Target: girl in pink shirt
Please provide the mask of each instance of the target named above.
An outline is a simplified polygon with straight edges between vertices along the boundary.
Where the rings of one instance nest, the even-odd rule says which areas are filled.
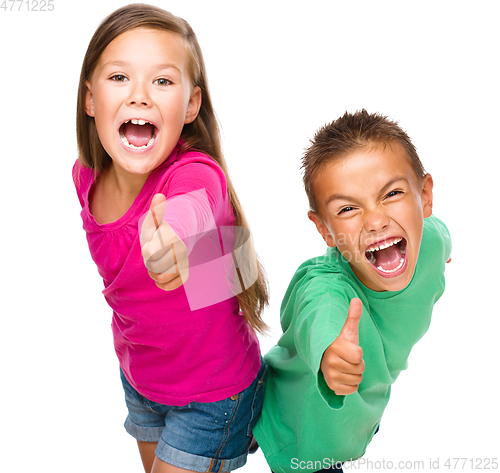
[[[112,328],[129,413],[124,427],[137,439],[145,472],[232,471],[245,464],[254,426],[261,410],[265,373],[255,331],[263,332],[266,327],[260,315],[268,300],[267,283],[261,266],[254,253],[248,227],[222,156],[217,122],[212,108],[201,51],[193,31],[185,21],[155,7],[137,3],[117,10],[102,22],[92,38],[83,63],[78,93],[77,136],[80,156],[73,168],[73,177],[82,209],[81,215],[91,254],[105,285],[103,294],[113,311]]]

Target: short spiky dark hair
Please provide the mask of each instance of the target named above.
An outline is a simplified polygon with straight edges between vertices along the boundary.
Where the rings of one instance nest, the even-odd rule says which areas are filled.
[[[304,172],[303,179],[311,210],[318,214],[313,188],[313,181],[318,172],[327,164],[356,150],[372,145],[398,144],[406,153],[420,184],[425,174],[425,171],[415,148],[406,132],[401,129],[397,123],[378,113],[370,114],[364,109],[351,114],[347,112],[341,117],[320,129],[316,134],[309,147],[304,154],[302,161],[302,168]]]

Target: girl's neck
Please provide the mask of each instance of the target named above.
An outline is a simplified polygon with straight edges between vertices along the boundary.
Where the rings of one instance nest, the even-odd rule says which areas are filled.
[[[89,203],[91,213],[99,224],[108,224],[116,221],[124,215],[133,204],[140,192],[148,176],[149,175],[135,175],[128,173],[123,173],[112,164],[100,173],[93,187],[89,196]]]
[[[106,171],[108,184],[112,185],[116,190],[117,193],[122,196],[135,199],[139,194],[149,175],[138,175],[129,173],[111,163],[109,167]]]

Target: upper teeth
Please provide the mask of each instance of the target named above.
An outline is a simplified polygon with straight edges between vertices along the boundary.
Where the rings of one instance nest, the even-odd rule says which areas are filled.
[[[124,122],[125,123],[132,122],[132,124],[139,125],[145,125],[147,122],[148,124],[151,123],[147,121],[142,119],[132,119]]]
[[[374,246],[369,248],[368,247],[366,251],[373,252],[388,248],[389,247],[402,241],[402,238],[397,238],[392,241],[387,242],[382,244],[379,246]]]

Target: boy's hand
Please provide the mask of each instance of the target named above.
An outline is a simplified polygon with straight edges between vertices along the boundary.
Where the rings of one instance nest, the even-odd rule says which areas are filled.
[[[342,330],[340,334],[324,352],[321,364],[321,369],[328,387],[338,395],[347,395],[356,392],[362,380],[365,366],[362,358],[364,353],[359,345],[359,323],[362,313],[362,303],[360,299],[355,298],[350,301],[348,315]]]
[[[169,224],[163,220],[166,205],[165,204],[166,200],[164,194],[156,194],[153,198],[150,210],[143,223],[140,235],[141,250],[145,265],[149,274],[159,288],[169,291],[178,288],[187,280],[189,272],[189,265],[186,247],[181,239],[175,233]]]

